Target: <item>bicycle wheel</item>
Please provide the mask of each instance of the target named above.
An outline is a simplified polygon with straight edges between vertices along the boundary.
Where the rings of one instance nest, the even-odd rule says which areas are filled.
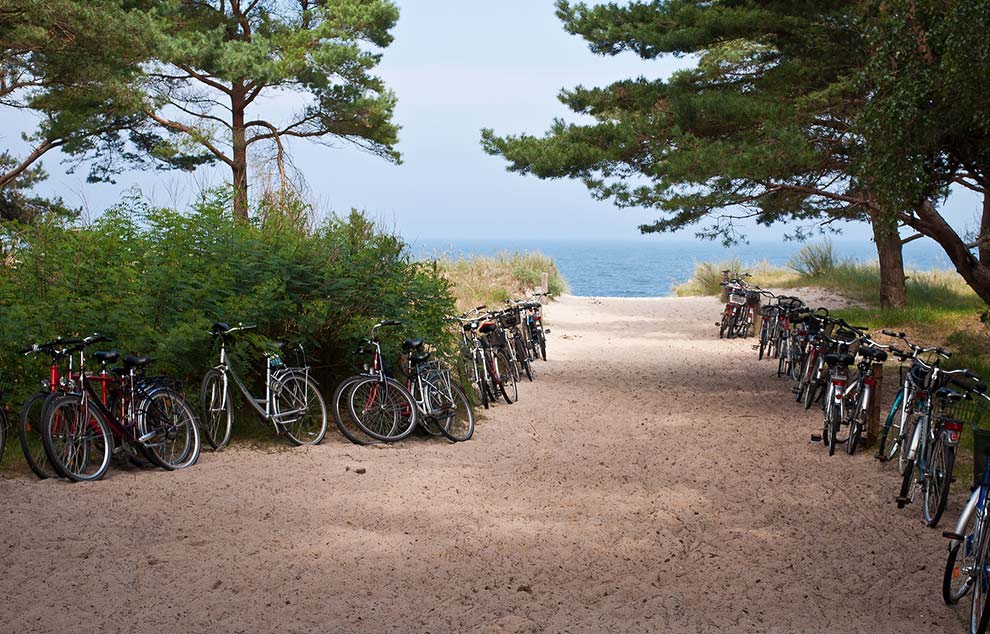
[[[864,409],[864,402],[867,392],[865,387],[861,385],[858,389],[858,393],[854,399],[853,410],[848,418],[849,427],[846,442],[846,453],[851,456],[855,453],[863,431],[867,423],[867,413]],[[865,408],[869,409],[869,403],[865,403]]]
[[[923,487],[924,494],[923,507],[924,517],[929,527],[936,527],[946,507],[951,481],[955,455],[955,448],[945,442],[940,434],[935,440],[932,449],[927,478]]]
[[[351,442],[358,445],[373,445],[382,442],[365,433],[350,415],[349,406],[349,401],[351,390],[356,383],[366,377],[359,375],[347,378],[338,385],[332,397],[332,412],[335,424],[339,431]]]
[[[761,322],[760,334],[759,337],[758,360],[762,360],[764,357],[768,347],[769,333],[768,320],[764,317]]]
[[[828,418],[829,422],[829,432],[828,455],[833,457],[837,445],[839,441],[838,436],[839,429],[841,425],[842,413],[842,408],[837,404],[832,402]]]
[[[535,376],[532,368],[532,364],[526,351],[521,336],[517,333],[513,339],[517,358],[529,382],[533,382]]]
[[[139,441],[157,465],[169,469],[182,469],[197,463],[201,449],[201,443],[198,421],[193,410],[179,393],[167,388],[158,388],[147,395],[139,406],[138,428],[140,436]]]
[[[902,509],[914,500],[911,499],[912,488],[915,480],[914,470],[915,472],[915,459],[908,458],[906,461],[906,469],[903,474],[902,481],[897,502],[898,509]]]
[[[540,351],[540,355],[543,361],[547,361],[547,356],[546,347],[547,347],[545,334],[543,329],[541,328],[537,330],[537,335],[538,343]]]
[[[960,541],[953,541],[950,547],[943,576],[942,591],[943,601],[948,605],[954,605],[969,592],[975,580],[975,568],[978,544],[974,541],[978,535],[983,533],[987,528],[976,531],[978,519],[979,509],[971,508],[961,522],[963,529],[957,532],[965,538]]]
[[[318,385],[313,379],[301,372],[292,371],[275,378],[272,391],[273,409],[273,417],[278,427],[285,431],[287,437],[294,445],[317,445],[324,439],[328,428],[328,420],[326,406]]]
[[[442,423],[440,427],[444,435],[452,441],[459,442],[467,441],[473,436],[474,426],[474,419],[472,410],[466,394],[458,385],[451,383],[449,397],[451,402],[452,412]]]
[[[787,366],[790,356],[790,346],[788,338],[783,338],[778,341],[778,361],[777,376],[778,378],[790,372],[790,370]]]
[[[974,581],[972,585],[972,600],[969,629],[971,634],[985,634],[987,627],[990,622],[990,535],[987,530],[983,530],[977,546],[974,564]]]
[[[89,481],[101,479],[109,467],[113,443],[109,428],[102,414],[96,408],[84,407],[80,395],[70,394],[61,397],[50,405],[42,429],[42,439],[49,464],[61,476],[73,481]]]
[[[903,474],[906,468],[906,450],[909,446],[910,441],[913,435],[913,431],[918,422],[917,415],[902,411],[901,420],[901,428],[900,433],[897,439],[900,447],[900,451],[898,457],[898,466],[899,472]]]
[[[492,365],[491,370],[494,376],[498,376],[498,389],[506,403],[511,404],[518,400],[518,385],[514,376],[511,370],[511,363],[506,355],[503,351],[500,350],[492,356]]]
[[[412,397],[402,385],[392,379],[384,381],[376,377],[364,377],[353,386],[349,398],[349,410],[356,424],[368,435],[378,440],[389,441],[401,440],[409,435],[417,425],[417,408]]]
[[[231,438],[233,418],[233,406],[229,386],[223,373],[216,369],[211,369],[206,374],[202,383],[200,395],[201,426],[202,436],[214,450],[219,450],[227,446]]]
[[[900,409],[904,394],[904,388],[902,387],[895,396],[882,427],[881,433],[878,444],[877,457],[886,462],[891,460],[900,452]],[[894,432],[892,437],[891,435],[892,430]]]
[[[721,339],[726,337],[727,331],[731,334],[729,327],[731,320],[731,313],[728,311],[723,311],[723,315],[719,327],[719,338]]]
[[[51,393],[47,392],[39,392],[30,396],[23,405],[19,421],[18,432],[21,448],[27,463],[32,472],[40,479],[45,479],[59,476],[49,464],[45,453],[41,430],[44,418],[45,404]]]

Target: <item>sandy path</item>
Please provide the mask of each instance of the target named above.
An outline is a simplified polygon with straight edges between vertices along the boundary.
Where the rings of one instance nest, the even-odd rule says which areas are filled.
[[[196,468],[178,473],[112,471],[104,482],[86,485],[32,481],[22,476],[0,479],[3,508],[0,590],[4,599],[1,631],[26,632],[848,632],[963,631],[955,610],[943,606],[938,595],[945,550],[940,535],[921,526],[919,509],[897,512],[892,503],[897,483],[890,469],[880,469],[867,455],[829,457],[807,439],[819,420],[789,402],[769,363],[754,365],[751,343],[713,339],[717,305],[714,299],[601,300],[566,298],[548,309],[551,363],[537,365],[538,382],[521,386],[521,403],[492,410],[470,443],[413,442],[382,449],[331,443],[311,450],[207,452]]]

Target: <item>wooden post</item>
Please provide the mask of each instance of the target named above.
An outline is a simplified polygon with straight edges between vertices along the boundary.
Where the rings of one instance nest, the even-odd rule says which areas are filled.
[[[547,272],[543,272],[541,275],[541,292],[546,293],[549,291],[549,276]]]
[[[881,403],[883,392],[883,371],[884,367],[882,363],[873,363],[873,377],[875,381],[873,397],[871,401],[867,422],[866,437],[863,443],[863,447],[866,448],[873,446],[879,439],[882,413]]]
[[[722,285],[720,295],[720,302],[724,304],[728,301],[728,289]],[[728,281],[728,273],[722,272],[721,276],[721,280],[723,283]]]

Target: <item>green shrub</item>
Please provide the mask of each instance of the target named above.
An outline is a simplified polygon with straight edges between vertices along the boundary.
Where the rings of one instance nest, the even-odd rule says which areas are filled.
[[[481,256],[450,258],[442,255],[437,261],[438,268],[450,282],[459,307],[464,310],[482,304],[497,306],[514,297],[524,296],[540,286],[543,272],[548,273],[548,290],[554,295],[567,294],[569,290],[567,283],[561,275],[553,259],[539,252],[521,253],[504,252],[491,257]]]
[[[0,264],[0,300],[6,313],[0,325],[0,369],[7,402],[17,408],[44,375],[44,360],[15,354],[18,348],[57,337],[100,332],[114,338],[112,346],[127,354],[148,354],[154,358],[153,371],[182,377],[195,396],[205,370],[216,363],[216,351],[207,332],[213,321],[256,323],[261,337],[302,342],[328,397],[336,378],[352,370],[355,343],[379,319],[400,319],[405,326],[383,332],[387,350],[394,352],[401,336],[421,336],[446,351],[454,344],[443,319],[454,311],[449,282],[432,266],[414,261],[402,239],[381,230],[357,211],[344,218],[332,218],[310,230],[298,229],[298,220],[275,209],[261,209],[252,224],[234,221],[228,193],[211,191],[188,213],[152,208],[135,199],[110,210],[90,226],[74,227],[55,223],[3,227],[4,260]],[[239,354],[261,373],[257,354],[238,344]]]

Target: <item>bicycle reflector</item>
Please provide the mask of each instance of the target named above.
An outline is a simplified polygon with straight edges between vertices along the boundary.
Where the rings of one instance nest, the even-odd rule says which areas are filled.
[[[949,435],[950,442],[958,442],[960,433],[963,429],[964,425],[964,421],[952,419],[946,419],[944,422],[944,426]]]

